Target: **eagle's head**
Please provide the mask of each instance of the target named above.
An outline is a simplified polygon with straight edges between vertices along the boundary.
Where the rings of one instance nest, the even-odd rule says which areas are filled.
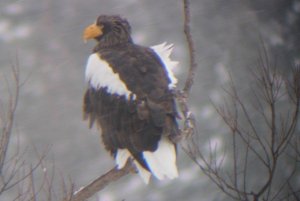
[[[86,27],[83,33],[83,39],[86,41],[90,39],[94,39],[98,41],[98,45],[102,47],[108,47],[116,45],[124,44],[125,43],[132,42],[131,35],[130,37],[131,32],[131,28],[127,20],[116,15],[109,16],[105,15],[100,15],[97,19],[95,23],[90,25],[91,26]]]

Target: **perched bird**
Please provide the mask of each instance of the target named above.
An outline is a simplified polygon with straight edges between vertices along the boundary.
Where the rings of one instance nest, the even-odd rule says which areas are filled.
[[[179,135],[178,125],[176,119],[178,117],[175,104],[173,89],[175,87],[177,80],[170,69],[178,64],[169,58],[172,50],[172,45],[161,44],[150,48],[135,44],[132,39],[131,34],[131,28],[127,20],[118,16],[112,16],[102,15],[97,18],[95,23],[89,26],[83,31],[83,40],[95,39],[97,43],[88,59],[85,74],[88,85],[84,98],[83,109],[84,119],[89,120],[90,129],[95,122],[101,131],[102,139],[106,149],[110,152],[115,159],[118,168],[123,168],[128,159],[131,158],[139,174],[145,183],[149,182],[151,174],[160,180],[167,178],[172,179],[178,177],[178,171],[176,165],[176,145],[170,139],[175,136]]]

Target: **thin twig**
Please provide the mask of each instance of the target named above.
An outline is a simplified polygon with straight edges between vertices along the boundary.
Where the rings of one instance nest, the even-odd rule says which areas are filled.
[[[20,86],[19,68],[18,63],[16,65],[12,64],[12,74],[15,87],[13,92],[9,91],[8,91],[10,95],[9,100],[8,113],[6,118],[3,122],[5,121],[5,123],[1,129],[1,136],[2,134],[0,141],[0,173],[2,173],[2,172],[7,154],[7,151],[11,135],[14,122],[15,114],[18,103]]]

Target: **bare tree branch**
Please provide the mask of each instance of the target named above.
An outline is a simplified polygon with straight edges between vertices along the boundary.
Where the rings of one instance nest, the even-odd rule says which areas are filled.
[[[198,149],[197,153],[199,158],[192,156],[192,158],[200,168],[220,190],[233,199],[238,200],[276,200],[280,198],[291,198],[298,199],[300,188],[291,188],[290,182],[299,166],[299,137],[295,134],[299,119],[300,93],[300,71],[298,67],[293,68],[291,80],[284,80],[277,70],[276,65],[271,60],[264,46],[263,52],[258,59],[257,71],[252,74],[254,76],[251,84],[256,84],[256,89],[250,87],[258,107],[253,106],[259,117],[253,112],[253,108],[249,106],[248,101],[239,93],[231,77],[230,90],[224,89],[229,98],[229,103],[225,100],[224,106],[217,106],[212,103],[221,118],[229,129],[229,133],[231,136],[232,155],[227,155],[233,166],[230,170],[226,169],[211,162],[217,153],[210,153],[215,150],[209,150],[208,156],[204,156]],[[289,153],[289,148],[292,150],[294,169],[286,172],[284,178],[279,185],[275,182],[278,177],[278,170],[286,161],[283,160],[285,155]],[[266,172],[260,179],[259,184],[252,186],[249,182],[251,179],[252,173],[248,171],[249,162],[250,157],[262,171]],[[287,112],[282,109],[282,104],[289,108]],[[284,82],[286,86],[286,90],[284,90]],[[290,193],[286,194],[288,188]]]
[[[197,66],[195,52],[194,44],[193,39],[191,34],[190,23],[191,14],[190,11],[190,1],[188,0],[183,0],[183,5],[184,11],[183,9],[184,19],[184,32],[188,47],[189,63],[189,68],[188,73],[183,90],[180,90],[176,91],[176,96],[180,110],[183,115],[184,123],[184,127],[180,135],[181,136],[176,136],[171,140],[173,141],[177,143],[178,142],[182,140],[180,139],[186,138],[192,135],[193,135],[195,127],[195,120],[193,115],[188,106],[187,101],[189,97],[192,85],[193,85],[194,79],[196,72]]]
[[[47,152],[38,155],[38,159],[36,163],[32,164],[26,160],[27,149],[20,146],[22,146],[17,137],[17,143],[13,144],[13,148],[8,154],[8,150],[11,145],[10,140],[12,136],[17,107],[19,100],[20,89],[26,83],[20,81],[20,71],[18,58],[17,56],[15,62],[11,64],[11,72],[10,76],[5,76],[5,82],[8,95],[7,103],[1,99],[0,102],[1,111],[0,118],[0,127],[1,125],[0,136],[0,197],[5,196],[5,193],[10,194],[10,191],[14,193],[12,199],[20,201],[34,200],[38,200],[38,195],[43,187],[50,188],[49,186],[44,186],[44,182],[40,184],[34,179],[41,169],[45,159]],[[49,195],[46,200],[52,200]],[[42,171],[43,176],[48,173]]]
[[[74,193],[70,198],[65,199],[65,201],[69,200],[76,201],[82,201],[87,199],[103,189],[112,182],[117,180],[131,172],[135,172],[135,169],[132,163],[133,162],[129,160],[125,166],[121,170],[116,167],[112,169],[92,182],[86,186],[81,188]]]
[[[7,114],[6,117],[0,117],[1,118],[6,118],[4,119],[0,119],[0,123],[2,123],[3,125],[0,124],[1,128],[0,150],[0,173],[1,175],[3,169],[5,160],[7,155],[7,151],[12,130],[15,116],[15,112],[17,107],[19,96],[20,89],[21,85],[20,86],[19,68],[18,64],[14,65],[13,63],[12,66],[12,75],[13,83],[15,86],[13,87],[13,91],[8,91],[10,95],[9,97],[8,110],[9,111],[5,112]]]
[[[191,19],[190,6],[190,1],[188,0],[183,0],[184,14],[184,31],[186,39],[188,45],[189,55],[189,63],[190,61],[189,67],[188,76],[186,80],[185,85],[183,89],[183,91],[187,98],[188,98],[192,86],[194,81],[195,73],[196,75],[197,66],[195,53],[195,49],[193,39],[191,34],[190,23]]]

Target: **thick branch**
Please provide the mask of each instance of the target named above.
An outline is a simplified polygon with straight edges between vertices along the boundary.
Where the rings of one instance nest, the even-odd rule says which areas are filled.
[[[124,168],[120,169],[116,167],[112,169],[92,182],[86,186],[82,188],[77,191],[72,195],[68,198],[64,200],[66,201],[68,200],[73,201],[81,201],[86,200],[94,195],[94,194],[103,189],[113,181],[116,181],[122,177],[130,173],[131,172],[135,172],[135,168],[133,166],[131,161],[128,161]]]

